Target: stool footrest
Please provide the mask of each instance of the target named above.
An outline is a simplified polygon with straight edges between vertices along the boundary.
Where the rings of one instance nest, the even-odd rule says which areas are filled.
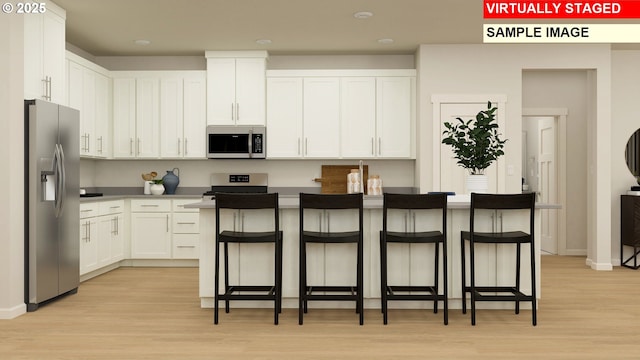
[[[387,300],[404,300],[408,301],[419,300],[445,300],[445,295],[438,294],[437,289],[433,286],[387,286]],[[405,292],[413,292],[410,294]]]
[[[276,290],[275,286],[266,285],[264,286],[260,285],[256,286],[250,285],[245,285],[241,286],[230,286],[228,290],[224,293],[218,296],[219,300],[274,300]],[[238,294],[235,292],[266,292],[266,294]]]
[[[337,301],[358,301],[357,286],[308,286],[303,296],[305,300]],[[335,293],[333,294],[313,294],[313,292],[324,292]],[[336,294],[341,292],[349,294]]]
[[[510,287],[482,286],[475,286],[475,293],[476,301],[533,301],[533,295],[527,295],[518,290],[514,287]],[[499,293],[510,293],[508,294],[483,294],[488,292]],[[471,292],[471,287],[465,287],[465,292]]]

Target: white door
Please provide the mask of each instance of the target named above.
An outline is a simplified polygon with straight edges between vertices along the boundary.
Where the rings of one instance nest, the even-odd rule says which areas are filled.
[[[552,117],[546,117],[538,120],[538,151],[537,155],[538,181],[538,201],[544,203],[557,203],[556,148],[556,130],[555,119]],[[546,209],[541,210],[541,222],[542,226],[541,237],[541,249],[552,254],[558,254],[557,231],[557,211]]]
[[[457,194],[464,194],[468,193],[465,182],[468,171],[457,164],[457,160],[450,146],[441,143],[442,137],[442,132],[446,129],[443,123],[448,122],[453,124],[459,121],[456,118],[460,117],[465,122],[470,119],[475,119],[476,113],[487,109],[487,103],[445,103],[441,104],[440,121],[440,173],[441,177],[440,182],[440,191],[453,191]],[[498,193],[498,185],[497,164],[494,162],[490,167],[485,170],[485,175],[489,176],[489,193]],[[504,128],[500,133],[504,134]]]
[[[340,154],[340,83],[338,78],[328,77],[322,78],[306,78],[303,82],[304,92],[303,96],[304,100],[303,112],[304,122],[303,128],[304,134],[303,155],[308,158],[337,158]]]
[[[271,78],[267,79],[267,126],[268,130],[267,153],[267,158],[298,158],[302,156],[302,135],[303,113],[303,95],[302,78]]]
[[[231,58],[214,58],[207,60],[207,125],[215,124],[216,125],[235,125],[235,59]]]
[[[114,158],[134,158],[136,155],[135,145],[136,131],[136,80],[133,78],[115,78],[113,82],[113,154]]]
[[[235,82],[235,112],[236,124],[241,125],[265,125],[265,65],[265,58],[240,58],[236,59]]]
[[[159,143],[160,133],[160,82],[158,78],[139,78],[136,82],[136,152],[138,158],[157,158],[160,153]]]
[[[371,158],[375,157],[376,115],[376,79],[373,77],[347,77],[341,79],[341,133],[342,157],[349,158]]]
[[[184,158],[206,158],[205,148],[206,138],[202,131],[206,128],[206,78],[202,75],[201,77],[185,78],[184,83],[183,117],[184,121],[183,126],[183,131],[184,139],[182,143],[182,153]]]
[[[183,125],[183,79],[179,77],[163,78],[160,83],[160,156],[167,158],[175,158],[182,157]]]
[[[377,141],[376,139],[377,156],[385,158],[407,158],[411,157],[411,140],[412,100],[413,91],[412,88],[412,79],[408,77],[382,77],[377,79],[377,110],[376,114],[377,118]]]

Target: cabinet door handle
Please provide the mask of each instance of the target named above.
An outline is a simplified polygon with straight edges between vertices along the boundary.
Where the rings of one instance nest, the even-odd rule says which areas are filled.
[[[180,248],[195,248],[195,245],[188,245],[190,246],[183,245],[179,245],[175,247]]]
[[[101,135],[98,139],[100,143],[100,147],[98,151],[101,155],[103,152],[103,138]]]
[[[188,154],[188,140],[186,137],[184,140],[184,156],[187,156]]]
[[[236,103],[236,121],[239,121],[239,103]]]
[[[140,154],[140,147],[141,141],[139,137],[137,140],[137,154],[135,154],[139,156]]]
[[[48,94],[47,96],[49,101],[51,101],[52,97],[51,95],[52,93],[51,88],[52,90],[52,79],[49,75],[48,78]]]
[[[301,155],[301,140],[299,136],[297,146],[297,151],[298,155]]]
[[[42,99],[47,100],[47,89],[48,87],[47,78],[45,75],[45,78],[40,81],[42,81],[43,89],[42,87],[43,92]]]
[[[87,143],[87,152],[90,152],[90,137],[88,133],[86,136],[87,141],[86,139]]]
[[[169,232],[169,216],[167,213],[166,218],[166,232]]]
[[[378,140],[378,155],[381,155],[381,137],[379,137]]]
[[[130,138],[130,155],[133,156],[133,138]]]
[[[375,155],[374,144],[374,139],[372,136],[371,141],[371,155]]]
[[[308,154],[308,138],[305,138],[305,154],[303,155],[307,156]]]
[[[181,140],[179,137],[177,140],[177,152],[179,156],[181,153]]]
[[[234,105],[232,102],[231,104],[231,117],[232,123],[235,119]]]

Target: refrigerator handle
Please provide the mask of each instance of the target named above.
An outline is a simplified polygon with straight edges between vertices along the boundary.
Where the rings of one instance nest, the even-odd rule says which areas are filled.
[[[56,143],[53,156],[53,166],[52,173],[54,177],[55,184],[54,195],[53,202],[54,200],[54,213],[56,218],[60,216],[60,201],[61,197],[60,190],[61,174],[60,161],[61,161],[59,153],[59,147]]]
[[[60,186],[61,192],[60,191],[61,196],[59,201],[60,205],[59,213],[61,214],[64,208],[66,195],[66,186],[67,188],[66,179],[66,170],[64,150],[62,144],[59,144],[60,161],[61,173],[61,182]]]

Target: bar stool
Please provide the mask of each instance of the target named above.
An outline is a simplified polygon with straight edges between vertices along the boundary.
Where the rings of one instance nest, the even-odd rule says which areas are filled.
[[[299,324],[303,325],[303,314],[308,312],[308,301],[356,301],[356,311],[359,315],[359,324],[363,325],[364,318],[363,312],[363,194],[310,194],[300,193],[300,223],[299,234],[300,242],[299,269],[300,273],[299,280]],[[307,277],[307,243],[335,244],[340,243],[357,243],[356,266],[356,286],[344,286],[309,285]],[[331,213],[338,210],[358,210],[358,231],[331,231],[330,220]],[[319,231],[313,231],[305,230],[305,210],[321,210],[326,216],[324,231],[321,220]],[[336,214],[340,216],[345,214]]]
[[[438,312],[438,301],[442,301],[444,309],[444,324],[448,325],[448,295],[447,286],[448,282],[447,259],[447,218],[446,214],[447,206],[447,197],[445,193],[435,194],[394,194],[384,193],[383,204],[383,229],[380,233],[381,294],[381,307],[383,315],[383,324],[387,324],[388,312],[387,301],[433,301],[434,313]],[[388,284],[387,261],[387,243],[417,244],[434,244],[434,274],[433,285],[407,285],[397,286]],[[415,232],[415,222],[413,231],[388,231],[388,213],[390,209],[405,210],[432,210],[441,212],[442,224],[441,230]],[[439,295],[439,273],[440,263],[439,259],[440,247],[442,247],[442,259],[443,293]]]
[[[470,292],[471,304],[471,321],[474,326],[476,322],[476,301],[515,301],[515,313],[519,315],[520,301],[527,301],[532,303],[532,323],[534,327],[537,323],[536,302],[536,291],[534,227],[535,193],[517,194],[487,194],[471,193],[470,222],[470,231],[461,231],[462,281],[462,301],[463,313],[466,313],[466,293]],[[477,286],[475,280],[476,269],[475,264],[475,243],[496,244],[516,244],[516,252],[515,286]],[[492,232],[481,232],[475,231],[475,224],[476,210],[510,211],[515,210],[529,210],[529,233],[521,231],[502,231],[502,222],[500,226],[500,231],[496,231],[496,223],[492,224],[493,228]],[[529,244],[530,252],[531,294],[527,295],[521,292],[520,288],[521,278],[521,244]],[[470,259],[470,286],[466,286],[465,259],[465,241],[469,241]]]
[[[282,244],[283,234],[279,227],[278,193],[263,194],[259,193],[216,193],[215,197],[216,207],[216,239],[214,301],[214,324],[218,324],[219,300],[225,300],[225,312],[229,313],[229,301],[234,300],[265,300],[274,302],[274,324],[278,325],[278,316],[281,311],[282,283]],[[231,285],[229,279],[229,252],[228,243],[244,244],[269,243],[274,243],[274,280],[273,285]],[[273,210],[274,231],[245,231],[241,228],[238,232],[233,224],[234,230],[221,230],[221,212],[224,209],[245,211],[248,215],[253,210]],[[220,243],[224,244],[224,293],[220,293],[219,287],[220,267]],[[247,271],[254,271],[257,269],[247,269]]]

